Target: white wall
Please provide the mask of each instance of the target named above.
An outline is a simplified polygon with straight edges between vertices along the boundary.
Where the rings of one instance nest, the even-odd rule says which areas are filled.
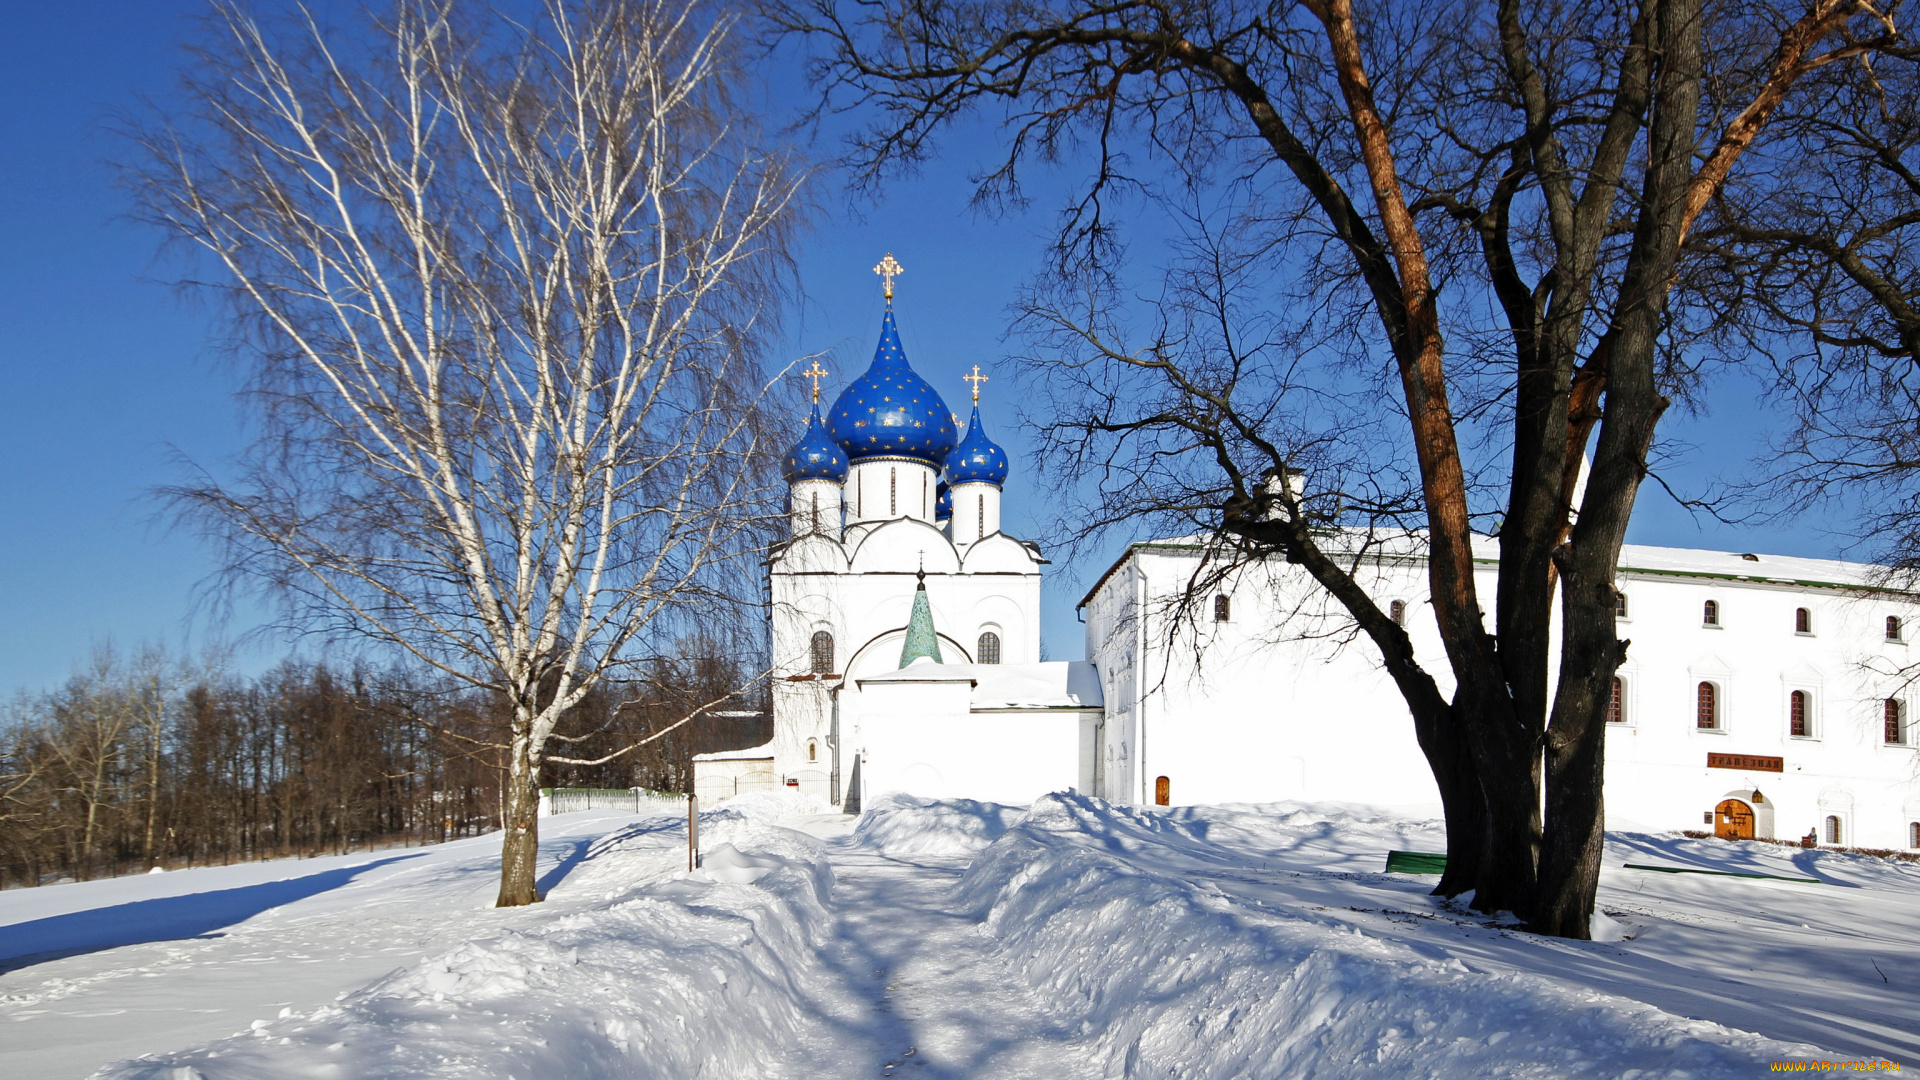
[[[1901,615],[1912,638],[1920,633],[1920,608],[1908,600],[1807,585],[1809,560],[1738,560],[1717,577],[1687,569],[1735,554],[1630,548],[1619,579],[1630,608],[1619,634],[1632,641],[1623,670],[1626,722],[1609,730],[1607,810],[1610,827],[1707,828],[1702,816],[1732,792],[1761,790],[1779,835],[1796,838],[1831,814],[1843,818],[1846,844],[1904,848],[1920,790],[1914,731],[1903,746],[1881,740],[1882,701],[1890,695],[1910,696],[1890,673],[1920,660],[1920,646],[1883,641],[1885,615]],[[1099,666],[1107,696],[1103,762],[1107,797],[1151,802],[1155,776],[1169,776],[1174,803],[1293,798],[1353,800],[1386,804],[1437,802],[1437,793],[1413,737],[1411,718],[1369,641],[1354,636],[1343,613],[1328,608],[1299,570],[1280,564],[1246,569],[1229,582],[1233,620],[1213,624],[1209,597],[1202,598],[1200,630],[1167,643],[1166,602],[1188,587],[1195,554],[1163,545],[1136,548],[1093,594],[1086,607],[1089,657]],[[1448,692],[1452,684],[1427,601],[1423,565],[1408,560],[1369,568],[1362,581],[1379,601],[1406,600],[1409,631],[1422,664]],[[1695,725],[1694,689],[1703,678],[1722,686],[1724,729],[1704,732]],[[1706,767],[1708,752],[1783,758],[1781,773]],[[1811,695],[1814,728],[1802,739],[1788,731],[1788,699],[1795,688]],[[1721,604],[1720,628],[1702,626],[1702,605],[1710,597]],[[1813,633],[1794,632],[1796,607],[1811,610]],[[1478,583],[1489,599],[1495,586],[1490,565]],[[1826,563],[1828,577],[1859,572]]]

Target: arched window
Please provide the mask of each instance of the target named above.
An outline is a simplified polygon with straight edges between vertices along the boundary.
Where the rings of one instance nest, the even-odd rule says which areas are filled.
[[[807,746],[808,754],[808,761],[811,762],[817,761],[817,744],[815,740],[809,739]]]
[[[1840,817],[1836,815],[1828,815],[1825,820],[1826,828],[1826,843],[1833,845],[1839,845],[1843,843],[1843,831]]]
[[[1902,626],[1901,619],[1896,616],[1887,616],[1885,620],[1885,641],[1902,641]]]
[[[1910,822],[1909,827],[1909,842],[1907,846],[1910,848],[1920,848],[1920,822]]]
[[[898,516],[897,503],[897,468],[889,467],[889,517]]]
[[[1001,641],[998,635],[991,631],[981,632],[978,639],[976,655],[980,664],[998,664],[1002,663],[1001,650]]]
[[[1889,744],[1902,745],[1906,742],[1904,728],[1902,703],[1897,699],[1888,698],[1883,704],[1884,741]]]
[[[1790,693],[1790,734],[1794,737],[1806,738],[1810,736],[1809,705],[1809,695],[1804,690],[1795,690]]]
[[[1606,722],[1616,724],[1624,722],[1624,689],[1622,679],[1616,676],[1611,681],[1610,696],[1606,716]]]
[[[1802,607],[1796,609],[1794,618],[1795,632],[1799,634],[1812,634],[1810,609]]]
[[[1720,625],[1719,619],[1720,613],[1718,602],[1714,600],[1706,600],[1703,605],[1703,626],[1716,626]]]
[[[1710,730],[1718,728],[1718,687],[1711,682],[1701,681],[1697,688],[1697,725],[1699,729]]]
[[[1629,614],[1627,595],[1617,589],[1614,594],[1615,603],[1614,612],[1616,618],[1627,618]]]
[[[1213,606],[1214,622],[1229,622],[1231,617],[1231,606],[1230,597],[1222,594],[1215,597]]]
[[[1392,600],[1389,609],[1390,618],[1395,624],[1405,626],[1406,603],[1400,600]]]
[[[834,672],[834,639],[830,632],[823,630],[814,632],[811,639],[811,670],[817,674],[825,674]]]

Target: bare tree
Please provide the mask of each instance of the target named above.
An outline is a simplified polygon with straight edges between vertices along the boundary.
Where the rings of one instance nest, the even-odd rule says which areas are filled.
[[[1084,390],[1054,424],[1084,450],[1067,464],[1134,473],[1148,508],[1203,522],[1223,559],[1286,558],[1330,593],[1375,647],[1407,703],[1446,807],[1449,861],[1437,892],[1524,914],[1539,931],[1587,937],[1602,843],[1604,717],[1611,680],[1628,647],[1615,635],[1613,574],[1661,414],[1693,385],[1687,349],[1710,335],[1682,282],[1689,234],[1797,86],[1822,69],[1901,51],[1891,6],[1863,0],[1706,5],[1699,0],[1469,5],[1220,2],[994,3],[798,1],[775,8],[782,29],[821,44],[816,67],[832,105],[871,110],[855,152],[870,176],[925,157],[942,126],[978,107],[1003,108],[1007,154],[984,178],[982,197],[1019,196],[1022,171],[1033,159],[1092,163],[1060,233],[1060,275],[1027,313],[1077,345],[1051,373]],[[1330,355],[1331,389],[1353,395],[1375,374],[1397,405],[1399,436],[1376,451],[1354,450],[1326,411],[1289,414],[1277,391],[1328,376],[1267,365],[1236,323],[1256,300],[1232,294],[1250,264],[1289,281],[1263,296],[1295,322],[1286,332]],[[1200,276],[1167,288],[1159,322],[1133,332],[1112,314],[1121,301],[1116,202],[1178,200],[1225,189],[1233,219],[1175,273]],[[1367,595],[1341,542],[1325,541],[1328,505],[1337,524],[1417,524],[1453,691],[1444,693],[1400,626]],[[1474,523],[1494,526],[1500,543],[1497,594],[1483,605],[1473,563]],[[1345,486],[1368,458],[1396,462],[1414,484],[1373,493]],[[1144,398],[1099,392],[1125,383],[1145,390]],[[1553,671],[1550,628],[1559,625],[1560,659]]]
[[[789,278],[785,254],[803,174],[783,155],[762,150],[734,97],[744,75],[731,13],[703,0],[550,0],[527,21],[463,0],[402,0],[365,35],[334,34],[303,9],[273,23],[221,2],[187,78],[181,111],[132,128],[145,160],[129,174],[143,212],[217,268],[203,286],[225,297],[252,373],[249,399],[262,434],[229,483],[208,476],[170,493],[183,513],[223,543],[232,577],[275,589],[296,628],[368,638],[511,704],[500,905],[534,903],[538,781],[558,721],[604,680],[752,596],[750,561],[773,497],[760,354]]]

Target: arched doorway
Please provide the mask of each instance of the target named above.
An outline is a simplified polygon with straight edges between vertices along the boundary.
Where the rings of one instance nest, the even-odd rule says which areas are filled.
[[[1163,806],[1170,805],[1170,782],[1169,777],[1163,775],[1156,778],[1155,785],[1155,804]]]
[[[1754,838],[1754,814],[1752,808],[1745,802],[1738,799],[1726,799],[1715,807],[1715,836],[1722,839],[1739,840],[1749,840]]]

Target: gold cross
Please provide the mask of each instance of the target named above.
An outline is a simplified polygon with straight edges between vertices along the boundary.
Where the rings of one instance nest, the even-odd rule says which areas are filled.
[[[830,373],[820,365],[818,358],[813,358],[810,368],[799,373],[803,377],[809,377],[812,381],[812,400],[816,405],[820,399],[819,388],[820,380]]]
[[[972,383],[972,397],[974,404],[978,405],[979,397],[979,384],[990,380],[990,377],[980,374],[980,367],[976,363],[973,367],[973,374],[960,376],[963,380]]]
[[[889,251],[885,256],[882,261],[873,268],[873,272],[883,277],[884,292],[886,300],[891,300],[893,295],[893,278],[904,273],[904,268]]]

